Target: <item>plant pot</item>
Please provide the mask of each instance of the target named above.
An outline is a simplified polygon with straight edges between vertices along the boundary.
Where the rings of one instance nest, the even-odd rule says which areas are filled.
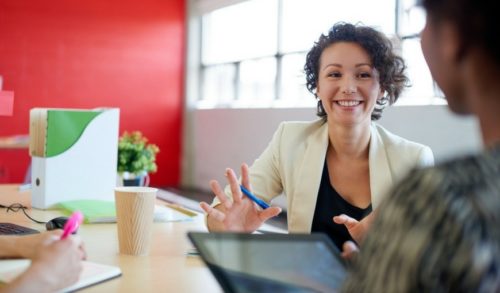
[[[149,186],[149,175],[147,172],[143,171],[142,173],[136,174],[128,172],[124,172],[120,174],[119,174],[118,178],[119,178],[117,186]]]

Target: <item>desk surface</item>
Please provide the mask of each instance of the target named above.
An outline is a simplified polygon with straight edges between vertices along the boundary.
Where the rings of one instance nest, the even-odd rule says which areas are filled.
[[[196,256],[185,256],[186,252],[192,247],[186,235],[186,231],[206,231],[203,221],[203,216],[199,215],[191,222],[155,223],[153,233],[153,242],[149,256],[136,256],[120,255],[118,251],[118,242],[116,224],[85,224],[81,226],[78,233],[84,241],[89,260],[98,263],[120,266],[123,276],[86,289],[82,292],[222,292],[220,287],[200,258]],[[31,202],[30,192],[19,192],[16,185],[0,185],[0,204],[7,205],[17,202],[30,206]],[[16,213],[0,209],[0,222],[10,222],[36,229],[41,231],[45,230],[44,225],[35,223],[30,220],[20,211]],[[39,221],[47,221],[62,214],[57,210],[50,210],[46,211],[34,209],[26,212]]]

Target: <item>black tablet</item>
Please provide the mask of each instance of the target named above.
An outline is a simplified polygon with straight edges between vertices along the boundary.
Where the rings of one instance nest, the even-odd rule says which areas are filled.
[[[334,292],[339,290],[346,275],[345,264],[338,250],[325,234],[253,234],[227,233],[209,233],[189,232],[188,236],[213,274],[225,292]]]

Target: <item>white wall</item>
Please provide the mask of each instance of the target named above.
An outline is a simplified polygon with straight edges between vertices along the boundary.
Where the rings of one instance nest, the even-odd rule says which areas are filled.
[[[300,120],[316,120],[315,109],[311,108],[300,109],[224,109],[196,110],[189,113],[190,124],[185,131],[184,163],[183,182],[184,187],[191,187],[209,190],[208,183],[213,178],[225,184],[223,173],[227,166],[238,170],[242,162],[252,163],[266,147],[276,129],[281,121]],[[379,123],[394,133],[404,137],[427,145],[431,147],[438,162],[449,157],[481,149],[481,142],[477,122],[472,118],[459,117],[450,113],[446,106],[399,106],[386,109]]]

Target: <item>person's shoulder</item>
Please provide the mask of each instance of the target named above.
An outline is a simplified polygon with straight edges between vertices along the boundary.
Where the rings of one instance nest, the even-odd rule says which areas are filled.
[[[428,183],[434,181],[437,182],[444,183],[445,177],[450,178],[458,177],[462,177],[463,175],[460,170],[465,170],[471,167],[478,159],[480,155],[471,155],[473,154],[464,156],[458,158],[450,159],[443,161],[436,165],[422,168],[415,168],[408,174],[407,178],[411,178],[415,181],[422,182],[423,179],[428,178],[424,181]],[[465,172],[470,173],[470,170]]]
[[[406,221],[413,227],[416,221],[430,229],[442,224],[442,219],[449,219],[448,230],[451,224],[462,225],[464,219],[470,220],[475,217],[484,223],[483,220],[497,218],[490,215],[497,215],[500,205],[500,196],[498,192],[500,185],[500,150],[492,151],[488,150],[481,153],[464,156],[440,163],[435,166],[412,170],[408,175],[395,186],[391,195],[387,197],[380,207],[392,222],[399,222]],[[469,216],[464,216],[466,212]],[[498,223],[493,226],[498,227]]]
[[[392,147],[396,147],[400,148],[402,147],[412,149],[420,150],[425,148],[429,148],[429,147],[421,143],[416,142],[402,137],[391,132],[382,126],[376,123],[372,123],[372,128],[377,132],[379,136],[382,140],[387,148]]]
[[[326,121],[323,119],[315,119],[317,120],[307,121],[285,121],[281,123],[281,127],[285,127],[289,129],[295,129],[299,130],[304,129],[304,130],[311,129],[317,129],[322,127],[326,125]]]
[[[281,123],[279,128],[285,133],[288,134],[303,135],[307,135],[323,130],[327,127],[326,121],[322,119],[319,119],[311,121],[286,121]]]
[[[420,168],[415,168],[402,180],[400,185],[405,186],[413,190],[421,188],[431,191],[436,191],[440,193],[445,193],[456,194],[460,191],[467,190],[471,191],[484,188],[492,178],[496,182],[500,175],[500,147],[493,150],[487,150],[480,153],[466,155],[445,161],[441,162],[435,166]],[[449,193],[450,190],[458,191]],[[500,183],[496,183],[500,189]]]
[[[326,122],[320,119],[312,121],[290,121],[282,122],[279,127],[274,136],[274,140],[280,142],[280,144],[285,145],[292,147],[301,145],[303,146],[308,145],[311,141],[316,142],[320,142],[327,138],[328,130]]]
[[[453,184],[469,184],[476,185],[484,183],[490,177],[496,178],[500,177],[500,146],[485,150],[479,153],[474,154],[462,155],[461,157],[445,161],[439,164],[436,168],[439,168],[441,172],[445,173],[449,179],[454,181]]]

